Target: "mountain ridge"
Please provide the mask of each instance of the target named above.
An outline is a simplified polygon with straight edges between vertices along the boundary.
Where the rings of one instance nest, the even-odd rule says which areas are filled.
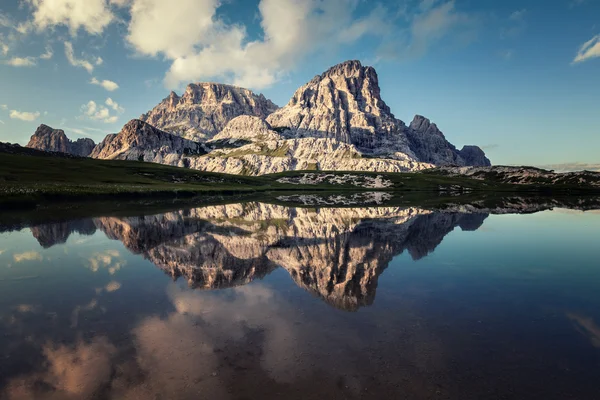
[[[90,155],[95,145],[94,140],[87,138],[81,138],[75,141],[70,140],[66,135],[62,129],[54,129],[42,123],[36,130],[25,147],[44,151],[64,153],[82,157],[86,157]]]
[[[459,150],[447,140],[443,133],[427,118],[417,115],[409,126],[395,117],[390,108],[381,97],[379,78],[375,69],[356,60],[350,60],[331,67],[296,90],[287,104],[280,108],[261,94],[237,86],[210,82],[188,84],[182,97],[172,91],[155,107],[137,120],[130,120],[118,134],[110,134],[88,154],[95,159],[137,159],[206,171],[250,175],[258,175],[295,170],[320,170],[394,172],[418,171],[436,166],[488,166],[492,164],[478,146],[466,146]]]

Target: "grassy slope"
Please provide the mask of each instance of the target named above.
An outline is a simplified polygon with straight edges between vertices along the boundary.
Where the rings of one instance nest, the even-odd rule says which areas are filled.
[[[362,190],[356,186],[323,184],[319,185],[294,185],[277,183],[277,179],[316,171],[295,171],[256,177],[205,172],[156,164],[133,161],[110,161],[81,158],[58,157],[27,149],[11,154],[0,152],[0,204],[35,202],[39,203],[50,200],[81,199],[121,196],[130,198],[165,197],[191,197],[197,195],[235,194],[285,190],[297,191],[302,190],[320,191],[329,190]],[[391,191],[418,192],[439,192],[441,187],[448,190],[452,187],[464,188],[479,192],[533,192],[552,188],[527,185],[515,185],[490,181],[482,181],[466,177],[454,177],[431,173],[404,173],[334,172],[318,172],[337,175],[349,174],[369,176],[381,175],[393,182],[394,186],[384,190]],[[561,194],[586,189],[579,187],[560,187]]]

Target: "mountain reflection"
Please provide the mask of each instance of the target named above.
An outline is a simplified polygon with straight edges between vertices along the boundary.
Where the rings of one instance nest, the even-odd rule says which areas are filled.
[[[286,269],[296,284],[336,308],[353,311],[374,302],[378,278],[393,258],[407,250],[414,260],[424,257],[435,250],[445,236],[457,226],[464,230],[477,230],[489,214],[477,213],[433,212],[416,208],[383,207],[375,208],[327,208],[319,209],[295,208],[259,203],[248,203],[205,207],[149,216],[133,217],[105,217],[31,227],[32,234],[44,248],[65,242],[71,233],[92,234],[98,229],[111,239],[119,240],[133,253],[140,254],[175,279],[182,277],[194,288],[217,289],[244,285],[256,279],[262,278],[278,267]]]

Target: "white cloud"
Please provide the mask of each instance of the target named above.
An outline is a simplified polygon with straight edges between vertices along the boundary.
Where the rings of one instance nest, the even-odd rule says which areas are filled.
[[[6,15],[1,12],[0,13],[0,27],[10,27],[13,25],[11,19]]]
[[[586,61],[593,58],[600,57],[600,33],[588,41],[581,46],[579,50],[577,55],[573,61],[573,63],[577,63]]]
[[[27,252],[15,254],[13,256],[14,261],[18,263],[20,262],[27,261],[42,261],[42,257],[40,253],[35,251],[29,251]]]
[[[0,124],[4,124],[3,125],[5,124],[4,121],[0,120]],[[0,254],[1,254],[1,253],[0,252]]]
[[[11,110],[9,114],[10,118],[12,119],[16,119],[24,121],[33,121],[37,119],[40,115],[40,113],[36,111],[37,112],[23,112],[15,110]]]
[[[98,57],[93,62],[88,60],[83,59],[79,59],[74,55],[74,51],[72,43],[67,41],[65,44],[65,53],[66,57],[70,64],[76,67],[80,67],[85,69],[91,74],[94,69],[94,63],[98,65],[102,64],[102,59]]]
[[[417,14],[412,18],[410,28],[410,38],[407,47],[407,54],[411,57],[419,57],[426,53],[431,46],[446,36],[453,30],[457,28],[463,28],[467,29],[471,28],[474,21],[468,14],[456,10],[455,3],[453,0],[438,5],[434,5],[424,12]]]
[[[219,8],[227,0],[178,0],[176,8],[171,0],[24,0],[34,12],[30,23],[40,31],[58,25],[68,26],[72,35],[81,29],[93,34],[101,34],[110,23],[119,20],[115,13],[116,7],[127,7],[129,14],[126,41],[140,55],[165,58],[171,65],[164,78],[165,84],[172,87],[192,81],[217,79],[238,85],[258,89],[271,85],[283,77],[310,54],[335,51],[338,46],[351,44],[365,36],[377,36],[389,42],[390,54],[408,53],[412,56],[420,56],[433,44],[451,31],[472,24],[469,16],[456,10],[454,0],[422,0],[414,3],[412,15],[401,13],[402,5],[373,6],[370,13],[357,19],[356,12],[363,0],[259,0],[257,15],[262,31],[257,40],[248,35],[245,25],[229,23],[220,17]],[[76,58],[71,42],[65,42],[65,52],[71,64],[85,69],[90,73],[103,62],[101,58]],[[397,35],[395,24],[400,14],[407,18],[407,28]]]
[[[33,57],[13,57],[4,63],[8,65],[16,67],[31,67],[36,65],[37,63],[36,59]]]
[[[170,2],[163,0],[132,0],[131,19],[128,29],[127,40],[139,54],[153,56],[164,56],[173,62],[164,80],[170,86],[177,86],[183,82],[216,78],[224,79],[237,85],[261,88],[272,84],[307,55],[329,46],[351,42],[367,34],[384,34],[387,23],[381,20],[386,14],[383,8],[377,6],[371,14],[358,21],[353,20],[353,13],[360,2],[356,0],[261,0],[259,4],[260,23],[264,33],[261,39],[250,41],[244,26],[226,23],[217,16],[217,10],[222,2],[217,0],[180,0],[177,7],[173,7]]]
[[[111,282],[107,284],[104,288],[105,291],[110,292],[108,293],[114,292],[120,289],[122,285],[119,282],[115,281],[111,281]]]
[[[65,25],[73,36],[81,29],[85,30],[90,34],[98,34],[102,33],[105,27],[115,20],[115,16],[106,0],[24,0],[32,9],[32,19],[31,24],[39,31],[58,25]]]
[[[7,108],[9,107],[5,104],[1,104],[0,107],[0,109],[5,110],[9,109]]]
[[[98,104],[94,101],[89,101],[89,102],[81,106],[81,110],[84,116],[92,120],[101,121],[105,123],[114,123],[118,121],[118,117],[110,114],[110,110],[106,107]],[[113,102],[110,98],[108,98],[106,104],[110,103],[115,105],[121,110],[117,103]]]
[[[514,54],[514,50],[512,49],[504,49],[506,50],[499,51],[498,54],[500,57],[507,61],[511,60],[513,58]]]
[[[572,0],[569,5],[570,8],[574,8],[582,5],[588,2],[586,1],[588,0]]]
[[[106,90],[111,92],[116,90],[120,87],[119,86],[118,84],[112,81],[108,80],[103,80],[101,81],[94,77],[90,80],[90,84],[97,85],[102,87]]]
[[[524,16],[526,15],[527,11],[526,9],[521,9],[523,10],[518,10],[513,12],[509,17],[510,20],[515,21],[519,21],[523,20]]]
[[[46,46],[45,51],[45,52],[38,57],[41,59],[47,60],[52,58],[54,53],[53,54],[53,50],[51,46]]]
[[[0,38],[0,54],[4,55],[5,57],[8,53],[10,48],[9,47],[2,39],[1,35]]]
[[[105,102],[105,104],[111,108],[115,111],[119,113],[123,113],[124,112],[124,108],[122,107],[116,102],[110,98],[107,98]]]
[[[527,27],[527,22],[525,17],[528,12],[526,9],[522,9],[513,12],[509,15],[508,20],[508,24],[501,29],[501,38],[505,39],[508,38],[514,38],[520,35]]]

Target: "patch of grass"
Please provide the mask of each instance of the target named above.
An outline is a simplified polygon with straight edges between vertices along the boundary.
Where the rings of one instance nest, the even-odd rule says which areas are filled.
[[[222,139],[218,140],[211,141],[206,143],[206,146],[213,150],[238,148],[252,143],[251,141],[243,139],[235,139],[232,144],[230,139]]]
[[[262,143],[256,145],[260,148],[257,149],[253,147],[243,148],[226,153],[219,153],[215,155],[225,158],[235,157],[236,158],[242,157],[246,155],[258,155],[274,157],[285,157],[289,149],[289,145],[287,143],[279,147],[273,149],[269,148],[266,144]]]
[[[600,193],[599,188],[575,182],[570,176],[559,184],[543,184],[521,185],[499,182],[492,177],[485,181],[464,176],[451,176],[436,172],[408,173],[385,173],[342,171],[315,171],[316,165],[309,165],[310,171],[292,171],[269,175],[251,176],[255,173],[254,166],[245,164],[241,172],[247,176],[215,173],[137,161],[98,160],[45,153],[29,149],[11,149],[12,153],[0,152],[0,209],[30,208],[52,202],[75,201],[97,201],[109,199],[129,200],[164,199],[168,198],[189,199],[200,196],[221,195],[237,195],[246,193],[273,192],[286,190],[298,193],[302,191],[348,191],[375,190],[371,188],[361,188],[350,184],[338,185],[325,183],[316,185],[296,185],[279,183],[278,179],[285,177],[297,177],[307,173],[318,173],[336,175],[380,176],[394,185],[380,190],[389,192],[422,193],[426,196],[437,196],[445,193],[452,195],[470,193],[540,193],[558,195],[579,195]],[[272,154],[284,154],[288,148],[271,149]]]

